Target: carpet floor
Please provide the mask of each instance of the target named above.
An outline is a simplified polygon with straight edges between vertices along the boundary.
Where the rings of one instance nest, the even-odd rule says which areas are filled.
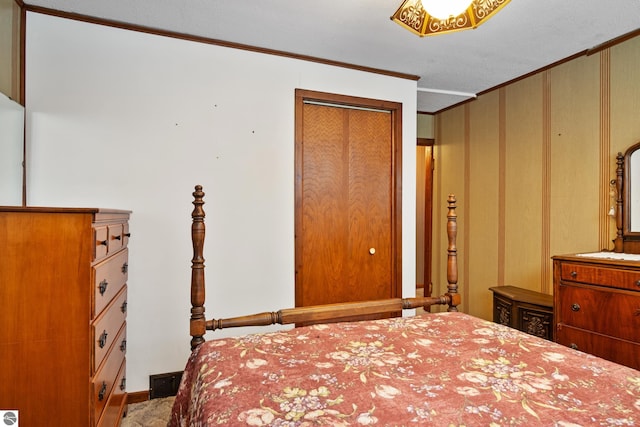
[[[171,397],[152,399],[147,401],[128,405],[128,409],[127,416],[122,419],[121,427],[166,427],[169,419],[172,405],[175,397]]]

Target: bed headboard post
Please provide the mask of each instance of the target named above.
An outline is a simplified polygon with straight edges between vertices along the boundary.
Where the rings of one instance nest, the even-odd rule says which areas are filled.
[[[192,230],[191,228],[193,251],[191,285],[191,315],[190,320],[191,348],[192,350],[204,342],[204,335],[206,332],[206,323],[204,302],[205,302],[204,260],[203,252],[205,233],[205,225],[204,223],[205,213],[203,209],[204,199],[203,201],[204,193],[201,185],[196,185],[193,193],[194,201],[193,200],[194,209],[192,213]]]
[[[451,301],[447,311],[454,312],[458,311],[457,306],[460,302],[460,296],[457,290],[458,275],[457,258],[457,245],[456,241],[457,237],[457,215],[455,211],[456,207],[456,199],[455,195],[451,194],[448,197],[447,229],[448,243],[447,276],[447,286],[448,292],[445,294],[450,297]]]

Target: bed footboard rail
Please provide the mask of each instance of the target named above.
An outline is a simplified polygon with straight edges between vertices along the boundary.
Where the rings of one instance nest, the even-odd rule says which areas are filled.
[[[349,318],[374,314],[381,314],[398,312],[405,309],[413,309],[421,307],[428,310],[431,305],[443,304],[459,304],[460,296],[456,294],[436,297],[395,298],[390,299],[330,304],[282,309],[275,312],[266,312],[236,317],[210,320],[206,322],[206,329],[211,330],[250,326],[266,326],[274,324],[284,325],[289,324],[318,323],[330,321],[337,321]]]
[[[204,304],[205,299],[204,260],[203,254],[205,233],[204,193],[201,186],[197,185],[193,193],[192,232],[193,251],[191,285],[191,307],[190,329],[192,350],[205,341],[204,336],[207,330],[212,330],[236,327],[315,323],[333,321],[360,316],[399,312],[404,309],[413,309],[422,307],[428,310],[431,305],[448,305],[448,311],[457,311],[457,307],[460,303],[460,296],[457,291],[457,249],[456,245],[457,231],[456,199],[454,195],[449,195],[448,200],[447,229],[448,240],[447,277],[447,293],[438,297],[395,298],[380,300],[331,304],[283,309],[275,312],[266,312],[230,318],[206,320]]]

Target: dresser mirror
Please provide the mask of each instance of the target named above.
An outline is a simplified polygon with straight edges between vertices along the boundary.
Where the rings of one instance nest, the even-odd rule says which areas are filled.
[[[633,183],[640,183],[640,144],[632,146],[632,151],[628,153],[625,162],[625,170],[628,171],[627,179],[625,180],[627,189],[627,195],[628,205],[626,209],[628,221],[628,231],[634,233],[640,233],[640,185],[633,185]]]
[[[640,185],[633,185],[640,183],[640,141],[627,149],[624,155],[618,152],[617,159],[616,179],[615,182],[618,195],[617,200],[616,219],[617,235],[614,241],[614,252],[636,253],[640,253]]]
[[[23,150],[24,132],[24,107],[0,92],[0,205],[21,205],[22,201]]]

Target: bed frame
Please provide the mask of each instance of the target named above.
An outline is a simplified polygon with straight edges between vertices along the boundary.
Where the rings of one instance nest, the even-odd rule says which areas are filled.
[[[201,185],[196,185],[193,194],[192,231],[191,231],[193,250],[191,285],[191,313],[190,322],[191,348],[193,350],[205,341],[204,336],[207,330],[249,326],[264,326],[276,324],[313,324],[372,314],[384,314],[398,312],[404,309],[413,309],[422,307],[428,310],[431,305],[448,305],[447,311],[457,311],[457,307],[460,303],[460,296],[457,291],[457,250],[456,243],[457,231],[456,198],[451,193],[448,197],[447,231],[448,239],[447,280],[447,293],[439,297],[395,298],[371,301],[342,303],[291,308],[284,309],[274,312],[266,312],[237,317],[206,320],[204,303],[205,299],[204,259],[203,254],[205,231],[204,193]]]

